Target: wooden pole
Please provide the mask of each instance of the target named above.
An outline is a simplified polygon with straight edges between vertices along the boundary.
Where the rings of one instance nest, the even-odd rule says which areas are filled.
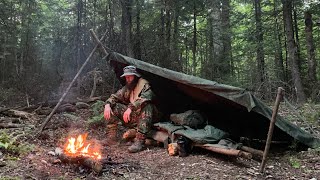
[[[55,112],[61,104],[65,98],[67,94],[76,80],[79,76],[82,71],[89,61],[98,47],[102,45],[97,43],[89,55],[86,60],[81,67],[75,76],[72,81],[67,88],[62,96],[59,101],[51,112],[47,117],[43,124],[42,124],[38,133],[38,135],[42,132],[47,123],[48,123]],[[101,40],[102,41],[105,37],[108,31],[106,31],[102,37]],[[92,31],[91,29],[90,32]]]
[[[98,39],[98,38],[92,29],[89,30],[92,36],[97,44],[101,49],[103,53],[107,56],[109,54],[106,50],[101,42],[102,41]]]
[[[270,146],[272,138],[274,127],[276,120],[277,113],[279,108],[280,102],[282,100],[283,94],[284,89],[281,87],[279,87],[278,90],[275,104],[273,110],[272,117],[269,128],[266,144],[265,149],[263,154],[263,158],[261,163],[260,170],[261,174],[264,170],[264,166],[265,168],[266,161]]]

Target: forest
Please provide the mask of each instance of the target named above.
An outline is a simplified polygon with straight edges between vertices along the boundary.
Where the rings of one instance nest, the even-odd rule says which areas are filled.
[[[24,100],[46,100],[55,95],[63,82],[69,82],[79,69],[95,44],[89,32],[91,28],[101,37],[106,31],[106,37],[103,43],[110,50],[166,68],[226,84],[248,89],[261,98],[267,101],[273,101],[277,87],[281,86],[285,88],[287,96],[294,104],[302,104],[309,101],[315,102],[319,101],[319,70],[317,65],[319,61],[319,51],[316,47],[320,40],[319,33],[320,19],[317,15],[319,10],[319,2],[310,0],[301,1],[297,0],[267,1],[228,0],[224,1],[214,0],[183,0],[179,1],[161,0],[80,0],[76,1],[64,0],[0,0],[1,14],[0,61],[1,65],[0,82],[1,86],[0,102],[4,102],[15,93],[23,94]],[[79,79],[95,69],[101,71],[103,75],[107,75],[106,64],[102,53],[95,55],[86,67]],[[81,82],[79,81],[76,91],[80,95]],[[108,88],[105,84],[102,89]]]
[[[167,156],[163,149],[153,149],[134,156],[122,152],[125,147],[105,148],[103,153],[108,153],[109,160],[100,175],[75,165],[66,165],[57,159],[55,148],[63,144],[68,135],[84,129],[103,143],[105,123],[101,114],[104,100],[121,85],[107,61],[106,54],[99,50],[91,52],[97,45],[90,31],[96,34],[108,52],[116,52],[164,68],[224,84],[245,89],[270,106],[275,102],[278,87],[284,88],[284,95],[279,114],[316,137],[320,138],[320,48],[320,4],[320,0],[0,0],[0,172],[0,179],[78,179],[142,179],[148,177],[152,179],[313,179],[320,177],[320,149],[301,151],[296,143],[285,146],[298,152],[281,151],[271,155],[265,173],[258,172],[259,161],[238,158],[234,160],[201,152],[185,158],[174,158]],[[52,109],[67,90],[66,102],[56,111]],[[45,129],[43,121],[50,113],[56,113]],[[41,124],[43,132],[34,136]],[[67,88],[74,79],[71,89]],[[82,100],[83,104],[75,104]],[[80,71],[79,77],[75,78]]]

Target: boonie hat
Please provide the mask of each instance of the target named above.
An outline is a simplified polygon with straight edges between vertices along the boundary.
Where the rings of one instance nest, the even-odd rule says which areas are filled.
[[[123,68],[123,73],[124,71],[123,75],[119,76],[122,77],[130,75],[134,75],[138,77],[142,77],[141,76],[137,71],[135,66],[134,66],[131,65],[127,66]]]

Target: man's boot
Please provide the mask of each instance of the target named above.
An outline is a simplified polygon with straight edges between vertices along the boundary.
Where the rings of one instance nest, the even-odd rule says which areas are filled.
[[[145,146],[146,135],[145,137],[145,135],[138,132],[136,135],[136,139],[135,137],[134,142],[128,149],[129,152],[132,153],[140,152],[140,151],[144,150]]]
[[[113,145],[117,143],[117,135],[118,125],[116,124],[108,124],[107,127],[107,144],[109,145]]]

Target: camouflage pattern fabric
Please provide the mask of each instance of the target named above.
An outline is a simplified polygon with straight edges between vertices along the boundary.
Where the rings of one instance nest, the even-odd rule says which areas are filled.
[[[114,94],[105,102],[109,104],[112,109],[113,113],[110,118],[109,123],[116,123],[120,121],[123,122],[123,114],[129,107],[132,111],[129,123],[125,126],[133,127],[137,127],[137,130],[141,133],[148,135],[154,123],[158,122],[160,118],[160,114],[156,107],[153,103],[153,100],[155,96],[150,87],[148,82],[141,77],[136,85],[141,87],[141,92],[137,93],[140,94],[134,102],[130,102],[130,96],[132,93],[127,86],[125,86],[119,90]]]
[[[137,109],[131,113],[130,119],[129,123],[126,123],[125,126],[132,127],[137,127],[138,132],[148,135],[151,131],[153,124],[159,121],[158,111],[154,105],[152,104],[147,104],[141,109]],[[123,122],[124,124],[123,118],[123,114],[127,109],[129,107],[125,105],[120,103],[116,103],[112,109],[113,113],[110,118],[109,120],[109,124],[115,124],[119,122]]]

